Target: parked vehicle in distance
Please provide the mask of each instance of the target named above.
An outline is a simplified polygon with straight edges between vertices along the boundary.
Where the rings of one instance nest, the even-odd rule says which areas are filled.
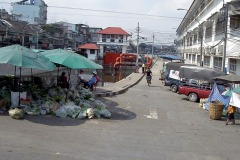
[[[211,92],[211,86],[205,85],[189,86],[191,85],[180,85],[178,88],[178,94],[182,94],[188,96],[189,101],[193,102],[197,102],[199,99],[204,98],[208,98]]]
[[[171,91],[176,93],[177,91],[178,93],[179,86],[182,85],[197,86],[198,84],[198,82],[196,80],[192,79],[182,79],[181,81],[179,80],[171,80],[168,82],[166,83],[170,83],[169,84]]]

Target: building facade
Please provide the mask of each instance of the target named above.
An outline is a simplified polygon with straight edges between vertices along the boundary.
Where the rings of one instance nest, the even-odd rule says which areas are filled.
[[[29,23],[30,24],[46,24],[47,20],[47,6],[43,0],[21,0],[23,1],[16,2],[12,4],[13,8],[12,14],[14,15],[17,20],[21,21],[25,21]]]
[[[213,68],[225,71],[228,73],[234,73],[232,74],[240,73],[240,52],[239,48],[240,40],[240,0],[194,0],[192,4],[189,9],[179,9],[182,10],[186,10],[187,12],[184,18],[180,24],[177,30],[177,34],[178,38],[175,42],[178,50],[186,61],[192,63],[207,67]]]
[[[127,47],[129,46],[129,42],[127,41],[129,34],[121,28],[119,27],[109,27],[107,28],[102,30],[98,32],[99,38],[98,42],[97,43],[100,49],[99,56],[100,60],[102,57],[103,59],[104,53],[109,52],[123,53],[127,53]]]
[[[103,28],[99,28],[89,27],[89,33],[91,38],[91,42],[93,43],[97,43],[99,39],[99,35],[97,33],[101,31],[102,29]]]
[[[98,56],[98,51],[99,49],[97,45],[92,43],[90,44],[84,44],[79,46],[78,49],[86,54],[88,59],[95,61],[97,60]]]

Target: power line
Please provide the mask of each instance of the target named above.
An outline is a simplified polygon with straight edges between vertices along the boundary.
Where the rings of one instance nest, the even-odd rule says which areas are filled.
[[[164,16],[157,15],[145,14],[140,13],[126,12],[115,11],[105,10],[94,9],[82,8],[69,7],[55,6],[49,6],[47,7],[54,8],[64,9],[75,10],[81,10],[86,11],[97,12],[110,13],[119,14],[134,15],[142,16],[153,17],[163,18],[172,19],[177,19],[181,20],[184,19],[180,17]],[[5,2],[0,2],[0,4],[11,4],[13,3]]]

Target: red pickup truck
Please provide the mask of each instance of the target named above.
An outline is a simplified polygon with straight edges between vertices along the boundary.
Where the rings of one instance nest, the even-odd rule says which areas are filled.
[[[201,98],[208,98],[211,92],[211,89],[209,87],[197,86],[188,86],[182,85],[184,86],[179,86],[178,93],[178,94],[182,94],[188,96],[189,101],[195,102],[199,100]]]

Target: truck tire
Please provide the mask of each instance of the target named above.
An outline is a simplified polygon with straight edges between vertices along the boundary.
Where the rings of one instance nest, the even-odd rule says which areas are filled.
[[[177,86],[178,85],[172,85],[171,87],[171,91],[175,93],[176,93],[178,89]]]
[[[189,101],[194,102],[196,102],[198,99],[198,97],[196,93],[190,93],[188,96]]]

